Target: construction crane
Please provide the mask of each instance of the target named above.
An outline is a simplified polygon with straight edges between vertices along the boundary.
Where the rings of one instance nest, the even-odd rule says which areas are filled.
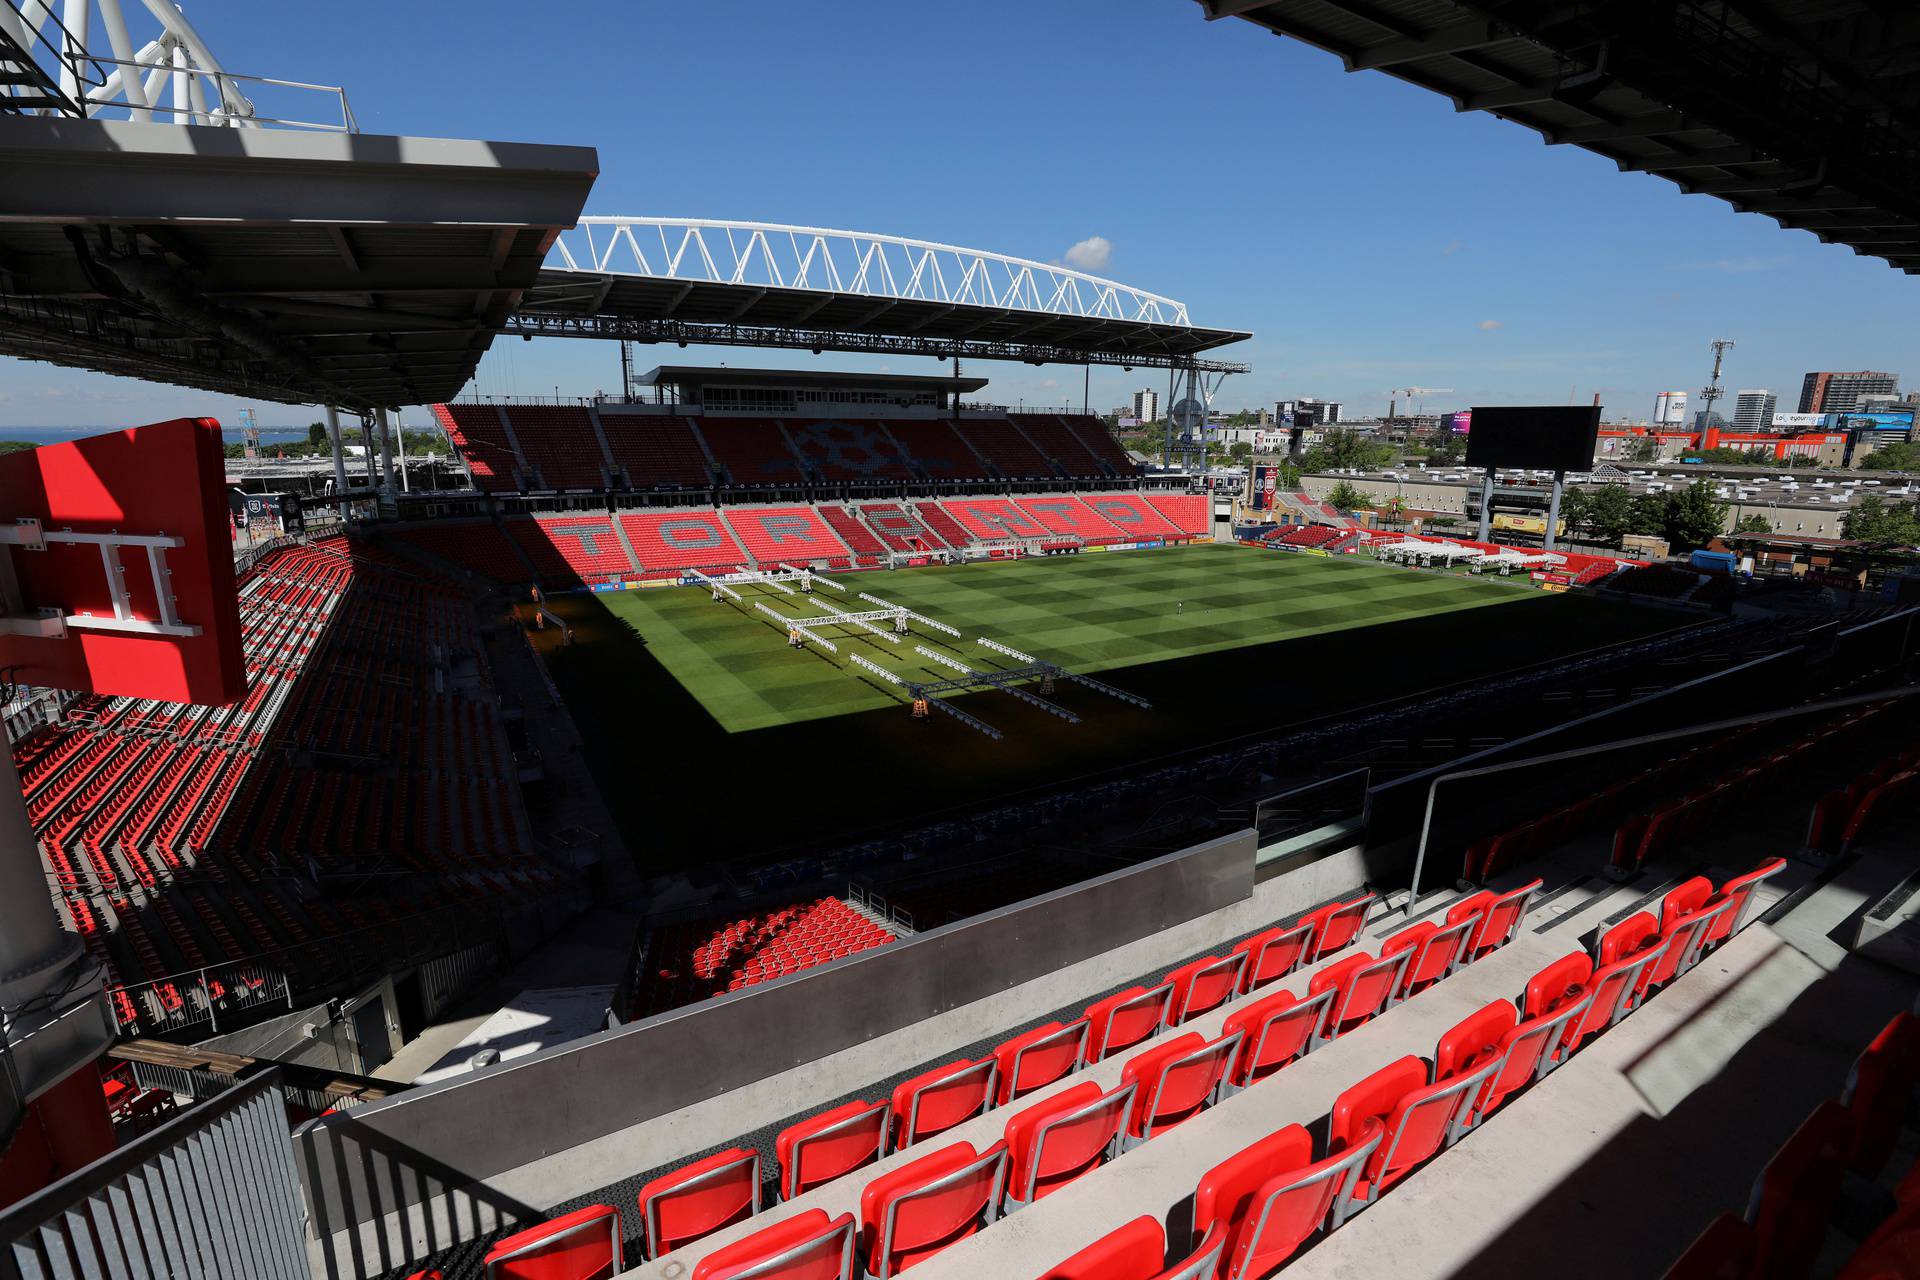
[[[1390,405],[1387,417],[1391,421],[1396,415],[1398,398],[1404,394],[1411,402],[1417,397],[1422,397],[1429,394],[1452,394],[1453,388],[1438,388],[1410,386],[1401,388],[1390,389],[1387,393],[1390,397]],[[1415,406],[1415,413],[1419,413],[1419,407]]]

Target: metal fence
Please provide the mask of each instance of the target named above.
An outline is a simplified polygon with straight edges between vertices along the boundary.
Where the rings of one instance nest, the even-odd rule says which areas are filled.
[[[67,1280],[72,1277],[176,1277],[189,1280],[312,1280],[304,1239],[303,1211],[287,1125],[286,1103],[278,1071],[268,1071],[184,1112],[141,1138],[0,1213],[0,1280]]]

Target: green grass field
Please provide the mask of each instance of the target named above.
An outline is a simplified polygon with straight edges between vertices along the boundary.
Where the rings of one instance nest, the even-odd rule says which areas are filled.
[[[897,647],[848,626],[821,630],[842,653],[790,649],[782,629],[751,606],[757,598],[791,617],[815,612],[805,598],[758,587],[742,593],[746,604],[714,603],[703,589],[682,588],[560,598],[554,606],[574,624],[578,644],[548,651],[552,672],[590,745],[591,765],[643,865],[674,867],[719,843],[722,857],[780,848],[833,830],[847,832],[1243,735],[1671,628],[1672,616],[1577,596],[1548,596],[1519,583],[1412,572],[1357,559],[1307,557],[1208,546],[842,576],[847,594],[819,588],[819,596],[844,612],[873,607],[855,594],[866,591],[960,629],[961,640],[920,629]],[[956,704],[1007,734],[1000,744],[947,717],[912,721],[906,693],[844,660],[853,651],[913,681],[955,674],[912,652],[921,643],[983,672],[1020,665],[974,643],[982,635],[1152,700],[1149,712],[1065,683],[1054,700],[1084,718],[1072,726],[994,690],[964,694]],[[716,827],[704,807],[686,802],[768,792],[842,797],[828,806],[752,804]]]

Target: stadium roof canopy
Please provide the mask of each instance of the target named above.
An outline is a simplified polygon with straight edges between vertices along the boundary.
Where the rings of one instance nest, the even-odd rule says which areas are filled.
[[[1461,111],[1484,111],[1538,130],[1549,143],[1577,145],[1616,162],[1623,171],[1657,174],[1691,193],[1716,195],[1742,211],[1761,213],[1911,273],[1920,272],[1920,5],[1869,0],[1669,0],[1665,3],[1554,3],[1520,0],[1197,0],[1210,19],[1234,16],[1332,52],[1352,71],[1375,69],[1444,95]]]
[[[591,148],[0,114],[0,166],[9,187],[0,211],[0,353],[289,404],[331,403],[355,410],[443,400],[455,397],[539,270],[560,228],[574,224],[598,171]]]
[[[589,217],[558,240],[551,260],[508,323],[509,332],[534,335],[930,356],[1244,371],[1244,364],[1204,358],[1203,353],[1250,336],[1245,332],[1195,327],[1180,302],[1060,265],[891,236],[779,224],[682,219]]]

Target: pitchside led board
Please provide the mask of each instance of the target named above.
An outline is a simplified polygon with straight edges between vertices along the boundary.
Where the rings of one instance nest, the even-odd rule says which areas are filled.
[[[1592,467],[1597,441],[1601,408],[1597,406],[1473,406],[1466,461],[1469,467],[1527,469],[1556,471],[1585,471]]]
[[[219,424],[211,419],[181,419],[0,456],[0,559],[0,596],[5,598],[0,666],[13,683],[219,705],[243,696],[245,683]]]

